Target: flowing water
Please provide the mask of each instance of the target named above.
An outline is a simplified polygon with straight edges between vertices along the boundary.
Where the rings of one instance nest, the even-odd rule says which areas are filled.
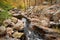
[[[25,40],[43,40],[39,34],[41,34],[37,32],[32,30],[31,28],[32,28],[30,24],[26,18],[22,18],[22,20],[24,23],[24,32],[26,36],[27,39]]]

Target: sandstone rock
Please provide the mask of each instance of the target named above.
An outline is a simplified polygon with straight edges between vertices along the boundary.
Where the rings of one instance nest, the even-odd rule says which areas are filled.
[[[55,22],[59,22],[60,16],[60,10],[58,10],[54,15],[53,17],[54,21]]]
[[[20,39],[12,38],[10,38],[8,39],[5,40],[18,40]]]
[[[3,22],[4,26],[10,25],[8,24],[11,24],[11,19],[7,19]]]
[[[18,21],[14,26],[13,28],[17,30],[22,30],[24,27],[24,25],[22,21],[20,20],[18,20]]]
[[[24,33],[15,32],[12,36],[15,38],[20,38]]]
[[[48,27],[49,27],[49,22],[50,22],[48,18],[44,17],[43,17],[41,21],[40,19],[41,25],[41,26]]]
[[[10,19],[6,19],[3,23],[4,26],[6,26],[6,27],[13,27],[15,24],[14,22],[18,22]],[[14,22],[13,22],[14,21]]]
[[[14,17],[12,17],[11,20],[13,23],[17,23],[18,21],[18,19]]]
[[[0,35],[6,34],[5,33],[6,29],[5,26],[0,26]]]
[[[9,11],[11,15],[12,14],[13,16],[20,15],[21,14],[21,10],[16,8],[13,9]]]
[[[6,30],[7,34],[10,35],[14,32],[12,28],[8,27]]]
[[[56,39],[57,37],[56,36],[49,34],[51,35],[47,34],[46,35],[46,39],[49,40],[58,40]]]
[[[15,38],[9,37],[3,36],[5,37],[1,37],[0,40],[20,40]]]

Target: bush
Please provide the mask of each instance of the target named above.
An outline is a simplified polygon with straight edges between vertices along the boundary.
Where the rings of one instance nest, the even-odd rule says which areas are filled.
[[[8,13],[8,9],[9,10],[13,8],[12,5],[11,5],[3,0],[1,0],[0,3],[0,10],[1,8],[0,13],[0,26],[2,24],[4,20],[10,18],[11,16],[12,15]],[[2,10],[3,10],[3,11],[2,12]]]
[[[11,14],[10,14],[6,11],[2,11],[4,12],[0,12],[0,26],[2,24],[5,19],[11,18]]]
[[[8,10],[13,8],[12,5],[8,4],[9,3],[0,2],[0,8],[1,8],[6,11],[8,11]]]

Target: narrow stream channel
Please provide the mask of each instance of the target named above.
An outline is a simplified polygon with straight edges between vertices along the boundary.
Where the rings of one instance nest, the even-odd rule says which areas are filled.
[[[43,38],[39,35],[41,34],[31,29],[32,28],[29,22],[26,18],[22,18],[22,20],[24,23],[24,32],[26,36],[27,39],[25,40],[43,40]]]

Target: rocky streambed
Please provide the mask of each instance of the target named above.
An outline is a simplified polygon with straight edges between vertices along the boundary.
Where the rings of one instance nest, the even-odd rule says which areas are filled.
[[[55,29],[52,29],[52,27],[54,25],[56,26],[56,25],[60,25],[59,23],[60,23],[59,20],[60,20],[60,16],[59,15],[60,14],[59,8],[57,8],[57,12],[55,12],[55,14],[53,14],[48,11],[48,12],[44,10],[42,10],[42,12],[37,12],[33,7],[32,9],[30,8],[30,9],[28,9],[29,10],[24,12],[18,9],[13,9],[9,11],[12,14],[13,17],[10,18],[10,19],[7,19],[3,21],[3,25],[0,26],[0,40],[60,40],[60,33],[58,32]],[[55,6],[53,5],[53,7],[50,7],[54,9],[54,7],[57,7],[56,5]],[[59,18],[57,20],[55,18]],[[46,10],[49,10],[50,8]],[[41,10],[38,10],[41,11]],[[58,6],[59,7],[59,5]],[[34,10],[32,11],[32,10]],[[53,19],[51,20],[51,19]],[[30,9],[31,9],[31,10]],[[49,12],[49,13],[48,13]],[[57,23],[58,23],[58,24]]]

